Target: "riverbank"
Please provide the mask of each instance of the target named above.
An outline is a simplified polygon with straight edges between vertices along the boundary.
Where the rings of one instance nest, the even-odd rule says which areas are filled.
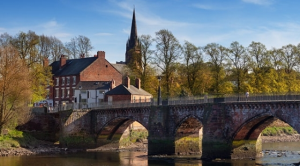
[[[300,134],[295,134],[291,135],[287,135],[273,136],[261,136],[262,140],[263,143],[267,143],[280,142],[300,142]]]

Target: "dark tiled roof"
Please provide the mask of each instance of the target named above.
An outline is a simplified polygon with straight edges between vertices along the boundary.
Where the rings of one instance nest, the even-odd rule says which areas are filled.
[[[77,84],[76,89],[87,90],[102,89],[110,89],[110,87],[111,81],[81,81]]]
[[[60,61],[56,61],[54,62],[50,65],[52,68],[52,74],[55,76],[61,76],[72,75],[76,75],[78,74],[91,64],[98,58],[96,57],[90,57],[88,58],[74,59],[70,59],[66,61],[66,65],[61,69],[60,68]]]
[[[121,73],[123,72],[126,65],[124,64],[111,64],[113,67]]]
[[[129,89],[125,86],[122,84],[118,86],[111,90],[106,93],[106,95],[141,95],[152,96],[151,94],[142,89],[138,89],[134,86],[132,85],[131,84]]]

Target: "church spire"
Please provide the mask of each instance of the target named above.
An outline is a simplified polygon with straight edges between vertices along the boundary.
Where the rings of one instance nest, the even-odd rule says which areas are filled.
[[[135,8],[133,11],[132,23],[131,28],[130,40],[133,40],[131,39],[136,40],[137,38],[137,29],[136,25],[135,12]],[[136,42],[135,40],[134,43]]]
[[[140,52],[140,45],[138,37],[137,30],[135,14],[135,7],[133,11],[133,12],[131,28],[130,36],[126,44],[125,62],[127,65],[133,58],[133,52],[138,53]]]

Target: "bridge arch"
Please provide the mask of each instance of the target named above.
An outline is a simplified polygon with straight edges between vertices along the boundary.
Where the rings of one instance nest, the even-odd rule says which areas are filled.
[[[128,129],[129,126],[135,122],[138,122],[141,126],[147,130],[148,130],[146,125],[144,123],[133,117],[125,116],[121,117],[116,117],[110,120],[102,126],[98,132],[96,132],[96,143],[98,147],[104,147],[108,144],[109,148],[119,148],[120,144],[120,142],[119,142],[125,130]]]
[[[199,118],[193,115],[189,115],[181,119],[181,121],[177,124],[175,129],[173,133],[174,133],[175,141],[175,154],[185,155],[194,154],[202,154],[202,147],[203,129],[203,125]]]
[[[232,151],[231,158],[254,158],[261,155],[262,147],[262,140],[260,136],[262,131],[277,119],[284,122],[288,124],[296,130],[297,130],[289,120],[284,117],[278,116],[276,114],[268,113],[264,113],[259,115],[258,115],[247,120],[233,133],[232,140]]]

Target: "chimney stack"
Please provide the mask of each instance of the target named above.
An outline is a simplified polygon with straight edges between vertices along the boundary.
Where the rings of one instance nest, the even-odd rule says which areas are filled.
[[[141,80],[138,78],[136,78],[135,83],[136,88],[139,89],[141,88]]]
[[[110,87],[110,89],[114,89],[115,87],[115,81],[114,78],[111,82]]]
[[[48,67],[49,65],[49,59],[45,57],[43,60],[43,67]]]
[[[81,54],[80,57],[81,58],[85,58],[85,54]]]
[[[127,75],[124,81],[124,85],[129,89],[130,89],[130,79]]]
[[[97,51],[97,56],[98,58],[105,59],[105,52],[103,51]]]
[[[61,55],[60,62],[60,68],[62,68],[66,63],[66,59],[65,55]]]

